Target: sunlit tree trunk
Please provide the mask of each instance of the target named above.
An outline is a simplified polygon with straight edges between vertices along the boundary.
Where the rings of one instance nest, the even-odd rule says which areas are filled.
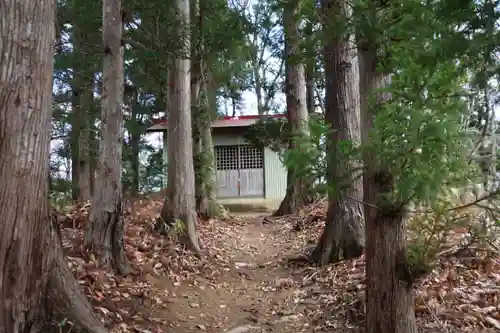
[[[121,0],[105,0],[103,4],[103,47],[104,51],[103,72],[102,108],[101,119],[101,135],[94,193],[92,200],[92,208],[90,214],[90,220],[85,231],[85,244],[98,258],[103,263],[112,267],[121,274],[128,271],[124,253],[124,222],[123,217],[121,176],[122,168],[122,156],[123,88],[124,76],[123,49],[121,44],[122,28]]]
[[[298,8],[298,0],[293,0],[284,4],[283,13],[283,19],[285,32],[286,72],[286,89],[287,115],[289,128],[292,135],[290,139],[290,149],[300,149],[300,143],[308,133],[308,116],[306,86],[305,71],[302,59],[300,59],[300,37],[297,14]],[[307,198],[308,180],[297,176],[297,170],[289,167],[287,177],[287,189],[285,197],[274,215],[277,216],[295,213],[297,210],[307,202]]]
[[[52,83],[55,0],[30,1],[26,0],[7,0],[0,2],[0,102],[0,185],[0,211],[2,215],[0,226],[0,268],[2,276],[0,287],[0,332],[13,333],[34,332],[57,332],[68,327],[57,327],[64,319],[85,332],[106,333],[100,322],[94,315],[90,305],[80,290],[63,256],[61,241],[58,234],[58,226],[51,217],[51,212],[49,208],[47,175],[49,171],[50,134],[52,110]]]
[[[174,227],[182,243],[198,254],[201,252],[196,231],[195,178],[193,160],[193,146],[191,112],[191,62],[189,57],[190,53],[190,5],[189,0],[175,0],[179,21],[178,28],[183,44],[177,52],[171,71],[171,95],[169,99],[170,103],[168,119],[167,137],[168,157],[168,179],[167,194],[157,227],[165,232],[167,226]]]
[[[395,179],[387,167],[378,163],[376,154],[368,151],[363,157],[365,170],[364,177],[365,225],[366,249],[366,278],[367,282],[366,297],[366,333],[413,333],[417,332],[414,308],[413,282],[410,277],[405,244],[405,225],[403,219],[404,206],[394,202],[388,202],[386,195],[394,191]],[[360,30],[358,38],[358,49],[360,81],[362,132],[362,144],[369,144],[369,134],[374,126],[374,119],[377,113],[377,108],[391,97],[388,93],[376,92],[380,88],[386,87],[390,82],[390,75],[379,71],[375,38],[382,38],[373,35],[372,31],[364,31]],[[377,19],[377,1],[372,1],[363,12],[356,13],[365,20],[371,21],[367,26],[374,25]],[[375,93],[375,104],[368,99]]]
[[[312,256],[313,260],[320,264],[324,264],[360,256],[363,251],[364,244],[363,223],[362,188],[363,184],[359,174],[354,172],[357,166],[351,158],[341,155],[340,146],[344,141],[349,141],[356,145],[360,144],[359,76],[355,45],[352,35],[339,31],[333,31],[332,26],[337,26],[340,20],[347,21],[351,15],[351,11],[346,1],[342,0],[323,0],[324,24],[325,36],[334,36],[325,42],[324,52],[325,62],[326,90],[326,103],[325,117],[332,130],[329,135],[327,156],[328,164],[329,203],[325,229]]]

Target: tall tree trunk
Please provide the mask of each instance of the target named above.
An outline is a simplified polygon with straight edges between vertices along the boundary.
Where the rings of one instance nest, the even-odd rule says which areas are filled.
[[[196,230],[195,183],[195,178],[193,162],[193,146],[191,112],[191,79],[190,66],[191,62],[189,57],[190,51],[190,35],[189,31],[190,19],[190,5],[189,0],[176,0],[176,7],[180,21],[178,25],[179,37],[184,43],[178,51],[171,70],[171,95],[169,99],[170,104],[167,134],[168,160],[168,181],[167,194],[160,218],[157,222],[157,229],[161,229],[163,233],[167,232],[167,226],[183,227],[176,229],[179,234],[181,243],[193,250],[197,254],[201,254]]]
[[[366,249],[366,277],[367,281],[366,298],[366,333],[417,333],[414,309],[413,283],[408,277],[409,267],[406,254],[405,237],[405,227],[403,219],[404,206],[395,202],[388,202],[387,195],[394,191],[394,178],[386,166],[380,164],[375,153],[369,152],[363,156],[365,170],[364,177],[365,225]],[[372,40],[382,36],[374,36],[372,32],[359,31],[358,46],[360,82],[362,132],[362,144],[369,144],[369,135],[374,125],[374,120],[378,106],[391,98],[388,93],[376,92],[377,89],[386,87],[390,82],[390,75],[378,71],[376,40]],[[377,3],[373,0],[366,9],[359,9],[367,12],[357,14],[365,20],[372,21],[363,26],[368,26],[376,24],[377,16]],[[372,103],[368,98],[375,93],[376,103]]]
[[[206,200],[206,204],[199,206],[199,211],[209,216],[214,217],[221,216],[224,207],[216,201],[215,192],[215,182],[216,168],[214,152],[214,146],[212,138],[211,120],[210,111],[208,107],[208,97],[206,97],[206,102],[202,112],[205,123],[201,130],[201,136],[202,146],[205,152],[204,161],[204,166],[207,168],[206,175],[203,186]],[[205,97],[208,93],[205,88]]]
[[[88,171],[90,187],[90,196],[92,200],[94,193],[97,167],[99,158],[99,144],[100,146],[99,138],[98,129],[95,123],[97,118],[100,118],[101,111],[101,107],[102,103],[98,103],[93,97],[93,92],[90,100],[88,116],[86,120],[87,130],[85,133],[85,139],[88,140],[88,144],[86,144],[88,155],[88,159],[89,163],[88,167]],[[93,79],[92,89],[98,88],[97,94],[102,96],[103,91],[100,84]],[[79,142],[83,145],[85,140],[82,137]]]
[[[79,143],[82,125],[80,102],[80,98],[79,97],[83,89],[82,84],[82,78],[76,72],[76,68],[74,68],[73,78],[72,82],[71,115],[70,149],[71,151],[71,186],[72,200],[77,202],[80,198],[80,186],[79,181],[80,173],[80,145]],[[73,44],[78,50],[78,41],[73,37]]]
[[[265,106],[264,105],[263,99],[262,79],[260,73],[260,65],[257,60],[255,60],[253,66],[254,77],[255,83],[255,91],[257,99],[257,105],[258,113],[261,119],[263,119],[266,114]]]
[[[169,150],[168,146],[166,146],[168,143],[168,134],[166,130],[162,134],[162,142],[164,143],[163,147],[162,156],[162,167],[163,179],[162,184],[164,190],[168,189],[168,150]],[[167,160],[166,165],[165,164],[165,160]],[[167,151],[164,150],[167,149]],[[164,158],[167,157],[167,159]]]
[[[208,204],[204,188],[204,181],[206,173],[204,166],[204,152],[201,137],[201,132],[205,122],[201,119],[202,113],[202,101],[200,97],[200,93],[202,77],[202,41],[201,39],[202,19],[200,11],[200,5],[198,0],[191,0],[192,29],[191,30],[191,112],[192,126],[193,148],[193,164],[195,175],[195,199],[196,211],[199,215]]]
[[[71,146],[72,168],[72,200],[87,201],[91,199],[91,180],[89,131],[90,131],[89,114],[93,97],[92,87],[93,79],[93,73],[89,73],[75,65],[72,86],[72,117]]]
[[[290,149],[298,149],[300,143],[308,133],[308,117],[305,72],[304,66],[300,58],[300,35],[298,27],[297,17],[298,4],[297,0],[293,0],[284,4],[283,17],[285,33],[286,69],[286,95],[288,124],[292,137],[290,140]],[[307,202],[308,180],[300,178],[296,176],[297,170],[289,167],[287,177],[287,189],[286,194],[278,209],[273,215],[277,216],[285,215],[294,213]]]
[[[233,96],[231,99],[232,111],[232,117],[236,117],[236,110],[237,112],[236,105],[236,100]]]
[[[121,0],[105,0],[103,4],[103,41],[104,51],[103,74],[102,113],[102,132],[99,148],[99,158],[97,169],[94,195],[92,199],[92,207],[85,234],[85,243],[97,256],[102,263],[110,266],[120,273],[127,273],[128,269],[125,258],[123,245],[124,229],[121,176],[122,168],[122,127],[123,115],[122,111],[124,74],[123,67],[123,50],[121,44],[122,29]]]
[[[314,66],[313,64],[309,64],[306,68],[306,87],[307,105],[307,109],[309,114],[314,114],[316,106],[315,99],[315,81],[314,79],[315,75]]]
[[[171,94],[170,93],[170,85],[166,85],[165,87],[160,87],[156,93],[156,100],[154,108],[154,113],[159,113],[170,109],[170,103],[169,99]],[[162,177],[161,186],[162,193],[166,193],[164,191],[167,187],[167,166],[165,163],[166,159],[165,158],[168,153],[167,140],[167,131],[163,131],[162,134],[163,149],[162,150],[162,166],[161,173]],[[167,72],[167,81],[171,83],[170,76],[170,72]],[[168,120],[168,113],[166,113],[163,119]]]
[[[315,50],[312,52],[308,52],[308,61],[305,68],[306,84],[307,108],[309,114],[314,114],[316,106],[315,97],[315,85],[316,63],[316,57]],[[310,40],[315,38],[313,30],[313,22],[307,22],[305,29],[305,37]]]
[[[215,167],[214,148],[212,140],[211,125],[211,118],[208,93],[204,72],[203,49],[203,41],[202,37],[203,25],[203,16],[206,11],[206,7],[197,0],[193,0],[193,11],[192,52],[191,81],[193,140],[193,146],[195,177],[196,213],[206,216],[213,217],[220,215],[222,211],[222,207],[215,201],[214,186]]]
[[[56,332],[60,330],[59,324],[64,318],[85,332],[106,333],[100,322],[93,314],[91,308],[70,271],[63,255],[61,241],[58,235],[58,225],[52,220],[49,208],[47,175],[49,171],[50,132],[52,109],[52,67],[53,61],[55,1],[6,0],[0,3],[0,53],[2,57],[0,64],[0,125],[0,181],[2,188],[0,195],[0,209],[2,216],[0,227],[0,268],[2,275],[0,286],[0,298],[2,305],[0,312],[0,332]]]
[[[132,96],[133,99],[132,104],[131,118],[133,125],[130,129],[129,127],[130,137],[131,155],[130,160],[132,172],[132,187],[130,192],[134,196],[138,195],[140,186],[140,167],[139,156],[140,152],[141,126],[141,121],[138,117],[138,113],[140,106],[138,102],[138,91],[135,87]]]
[[[140,141],[140,135],[133,133],[130,137],[130,141],[132,154],[131,159],[132,177],[132,181],[131,194],[134,196],[138,195],[140,186],[140,172],[139,168],[140,166],[139,159],[140,149],[139,145]]]
[[[90,128],[89,116],[93,100],[93,64],[89,63],[88,57],[92,51],[86,43],[82,42],[84,38],[83,23],[77,21],[73,27],[73,32],[72,36],[74,60],[73,66],[72,97],[72,118],[71,145],[72,167],[72,200],[87,201],[91,199],[91,188],[90,179],[91,175],[90,160],[89,134]],[[77,6],[73,15],[78,15],[77,11],[79,7]]]
[[[195,179],[196,212],[201,215],[213,217],[217,216],[221,213],[221,209],[220,205],[216,203],[214,192],[214,177],[215,169],[214,148],[212,140],[210,111],[208,107],[208,100],[206,96],[206,92],[202,92],[202,96],[199,96],[197,105],[194,104],[192,113],[193,117],[194,147],[193,151],[194,157]]]
[[[80,201],[87,201],[91,200],[92,194],[92,188],[91,181],[92,175],[90,147],[91,118],[92,118],[90,114],[94,97],[93,96],[93,78],[94,72],[90,71],[85,73],[83,89],[80,94],[80,100],[79,104],[82,124],[80,128],[80,134],[78,143],[79,147],[79,153],[78,170],[79,174],[78,178],[79,198]]]
[[[99,149],[99,140],[95,124],[90,123],[88,128],[89,138],[88,136],[89,142],[89,157],[90,163],[89,165],[90,189],[91,196],[92,198],[95,192],[96,173],[98,161]],[[91,117],[90,116],[89,122],[95,118]],[[93,103],[94,107],[96,106],[96,103]]]
[[[325,119],[332,129],[328,139],[328,149],[327,153],[328,163],[329,202],[325,229],[315,250],[312,255],[314,261],[322,265],[329,263],[360,256],[363,252],[364,242],[363,232],[362,179],[354,172],[357,165],[349,157],[340,155],[339,145],[348,140],[357,146],[360,142],[359,76],[356,52],[352,35],[337,31],[329,31],[325,36],[334,36],[324,47],[326,87],[326,102]],[[325,22],[324,31],[328,30],[331,25],[338,26],[339,20],[347,21],[351,15],[351,10],[345,0],[324,0],[322,4]]]
[[[216,119],[218,114],[217,113],[217,84],[215,80],[214,75],[208,65],[203,69],[205,70],[204,74],[206,75],[204,88],[207,95],[207,100],[208,108],[210,113],[211,119]]]
[[[203,150],[203,161],[204,175],[202,187],[203,189],[203,197],[198,206],[197,207],[197,211],[207,216],[214,217],[222,216],[224,210],[223,206],[216,201],[215,190],[216,163],[214,153],[214,146],[212,138],[212,112],[209,106],[209,89],[205,80],[203,80],[202,89],[202,100],[200,104],[200,132],[201,146]],[[202,73],[203,79],[205,77]]]
[[[72,93],[71,104],[71,129],[70,138],[71,160],[71,173],[72,195],[72,200],[76,201],[80,200],[80,179],[81,175],[80,160],[80,138],[82,130],[84,126],[83,119],[83,113],[84,111],[81,106],[81,96],[84,90],[84,79],[82,73],[82,63],[77,61],[76,54],[83,54],[81,51],[81,32],[77,24],[73,28],[72,40],[74,57],[73,70],[73,76],[71,86]]]

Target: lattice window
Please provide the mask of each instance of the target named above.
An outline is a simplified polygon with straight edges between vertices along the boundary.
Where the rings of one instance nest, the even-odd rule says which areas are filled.
[[[242,145],[238,146],[215,146],[217,170],[227,170],[250,169],[260,169],[264,167],[264,157],[263,150],[247,145]]]
[[[216,164],[217,170],[238,170],[238,146],[215,146]]]
[[[263,150],[247,145],[240,146],[240,169],[260,169],[264,167],[264,157]]]

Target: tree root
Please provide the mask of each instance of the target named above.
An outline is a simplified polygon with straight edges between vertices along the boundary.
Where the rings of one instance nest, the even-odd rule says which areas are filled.
[[[196,211],[198,216],[205,219],[216,218],[227,218],[229,214],[222,204],[218,203],[215,199],[205,199],[197,202],[197,207]]]
[[[117,212],[121,212],[121,202],[119,202],[116,210],[111,212],[107,211],[103,212],[99,215],[93,214],[89,222],[91,228],[87,228],[85,234],[85,246],[97,256],[101,264],[108,266],[121,275],[127,275],[131,270],[130,265],[126,259],[124,251],[124,218]]]
[[[362,255],[364,251],[364,239],[362,231],[361,222],[356,219],[356,214],[347,214],[352,211],[345,209],[339,209],[341,206],[335,205],[330,207],[327,216],[326,225],[316,247],[311,254],[311,260],[321,266],[331,263],[356,258]]]
[[[197,257],[201,257],[201,249],[198,241],[198,237],[196,231],[196,213],[191,216],[187,215],[176,217],[170,215],[164,216],[169,212],[165,210],[161,213],[160,217],[156,221],[154,227],[155,231],[166,237],[171,237],[177,240],[182,245],[193,253]],[[176,224],[181,223],[181,226]]]
[[[209,200],[208,203],[207,212],[209,217],[214,218],[228,217],[228,211],[225,209],[223,205],[214,200]]]
[[[310,197],[306,194],[308,187],[306,186],[307,182],[299,181],[293,186],[288,186],[284,197],[278,209],[274,212],[272,216],[276,217],[295,214],[303,207],[311,203],[312,201]]]
[[[295,201],[297,201],[297,198],[295,196],[295,191],[292,187],[288,187],[286,191],[285,196],[280,204],[279,208],[272,214],[273,217],[277,217],[289,215],[294,214],[304,205],[305,201],[300,203]]]
[[[45,326],[43,332],[74,332],[97,333],[107,333],[106,329],[94,313],[90,303],[80,289],[78,284],[69,268],[62,250],[62,244],[57,232],[58,226],[54,226],[50,228],[49,240],[51,248],[49,255],[51,259],[51,268],[48,283],[46,287],[46,306],[47,314],[50,319]]]

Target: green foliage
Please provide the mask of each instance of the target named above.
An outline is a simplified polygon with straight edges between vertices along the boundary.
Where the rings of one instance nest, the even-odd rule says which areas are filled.
[[[289,137],[287,121],[279,118],[268,118],[264,120],[260,120],[255,124],[249,127],[247,131],[244,134],[244,138],[255,147],[260,148],[266,147],[279,154],[283,154],[286,149],[288,149],[288,143]]]
[[[167,221],[163,220],[160,216],[157,221],[157,228],[161,228],[158,230],[162,230],[162,233],[166,235],[176,241],[183,237],[183,236],[187,235],[187,228],[183,220],[177,219],[177,218],[172,221]]]
[[[295,175],[300,178],[311,179],[313,183],[314,190],[321,193],[325,193],[326,187],[325,183],[326,179],[326,136],[330,130],[321,116],[312,115],[309,121],[309,135],[305,136],[298,134],[289,132],[287,123],[285,119],[270,118],[258,122],[250,127],[244,135],[245,139],[254,146],[260,148],[268,148],[279,154],[287,168],[294,171]],[[297,146],[292,149],[290,147],[290,140],[297,142]]]
[[[194,155],[193,160],[194,158],[195,179],[199,184],[203,184],[205,191],[211,191],[212,182],[211,181],[214,170],[213,169],[214,161],[214,157],[212,152],[208,151],[201,151]]]
[[[156,150],[149,155],[146,160],[141,169],[140,180],[141,185],[140,190],[145,193],[156,191],[162,187],[163,181],[165,174],[166,167],[163,162],[163,153],[161,149],[160,150]]]
[[[125,60],[124,123],[123,166],[123,184],[125,188],[135,186],[136,178],[140,178],[140,191],[158,190],[164,177],[160,152],[156,151],[145,142],[144,133],[146,127],[151,124],[151,116],[167,110],[167,87],[172,84],[167,77],[174,53],[183,38],[175,30],[179,23],[173,2],[128,1],[123,2]],[[78,121],[71,112],[71,104],[75,99],[71,90],[75,77],[87,79],[88,84],[94,76],[94,86],[95,97],[89,110],[85,110],[85,115],[91,135],[90,158],[91,165],[95,165],[95,159],[98,151],[100,102],[102,54],[102,1],[88,3],[82,0],[58,2],[57,13],[58,43],[55,57],[54,81],[57,89],[54,95],[53,138],[58,141],[52,160],[57,161],[59,171],[52,173],[53,183],[70,179],[71,168],[72,146],[76,146],[74,137],[70,146],[71,124]],[[268,3],[257,5],[257,20],[251,20],[246,13],[222,0],[209,2],[200,1],[200,17],[196,17],[192,9],[191,28],[199,33],[204,70],[204,81],[208,81],[211,111],[215,111],[217,97],[232,99],[237,108],[241,107],[242,93],[252,87],[254,46],[248,39],[256,33],[262,37],[276,27],[276,17]],[[53,185],[53,192],[67,193],[68,189]],[[267,42],[266,50],[281,45]],[[275,41],[274,36],[269,36],[269,40]]]
[[[378,158],[380,163],[389,169],[397,178],[397,188],[392,201],[408,203],[412,200],[429,201],[437,194],[442,186],[453,184],[459,186],[470,173],[469,165],[466,156],[465,134],[460,123],[467,111],[467,93],[464,86],[468,78],[467,66],[476,56],[470,51],[475,50],[480,40],[468,39],[474,34],[473,30],[458,30],[456,26],[465,25],[472,29],[470,18],[476,15],[476,6],[452,7],[450,12],[441,11],[440,5],[449,8],[448,2],[430,3],[423,3],[419,1],[404,1],[398,6],[390,6],[381,13],[382,21],[374,21],[365,17],[359,21],[366,25],[361,27],[361,31],[368,36],[375,39],[381,51],[379,63],[384,67],[383,71],[393,73],[390,86],[385,89],[385,93],[391,93],[390,102],[376,105],[372,100],[372,108],[376,109],[375,130],[371,133],[370,144],[364,148],[373,152]],[[467,16],[462,15],[464,11],[470,12]]]
[[[457,81],[454,74],[453,66],[448,63],[441,67],[427,70],[421,66],[407,67],[394,76],[390,90],[393,94],[393,100],[378,111],[375,125],[376,129],[373,134],[371,147],[378,155],[382,164],[389,167],[398,180],[397,196],[405,203],[412,199],[425,200],[437,192],[444,183],[451,182],[456,182],[463,178],[463,173],[467,168],[467,162],[464,158],[464,136],[460,128],[460,118],[465,110],[465,104],[459,97],[441,98],[435,95],[442,94],[452,96],[457,89]],[[416,89],[406,94],[400,94],[405,88],[408,92],[410,87]],[[417,84],[424,89],[416,91]]]
[[[399,255],[396,267],[400,278],[404,281],[406,281],[412,284],[416,281],[424,277],[431,272],[435,265],[433,261],[436,257],[427,252],[426,244],[422,243],[419,238],[417,241],[412,242],[407,246],[406,251],[399,253]]]
[[[58,211],[62,211],[68,206],[71,201],[71,183],[62,179],[56,179],[52,182],[51,189],[49,196],[49,200],[53,208],[54,208]]]
[[[293,170],[295,176],[299,179],[308,179],[312,181],[312,186],[311,190],[315,193],[326,194],[326,188],[327,152],[326,137],[330,130],[323,118],[312,116],[309,121],[309,136],[292,134],[292,138],[297,144],[294,148],[285,150],[282,155],[285,166],[290,170]]]
[[[175,219],[174,224],[173,222],[172,230],[175,234],[177,236],[183,236],[187,234],[187,228],[185,224],[182,220],[178,219]]]
[[[408,256],[408,260],[411,267],[411,271],[413,272],[412,276],[420,276],[427,272],[427,273],[432,270],[430,262],[431,262],[430,258],[435,259],[436,253],[429,253],[429,249],[426,244],[419,239],[419,240],[410,243],[407,248]]]
[[[490,78],[500,74],[497,56],[500,39],[496,25],[499,14],[491,1],[441,1],[427,2],[407,0],[381,8],[376,19],[364,15],[369,0],[356,0],[353,4],[358,14],[345,21],[329,22],[330,29],[320,31],[316,1],[309,0],[300,2],[300,16],[304,18],[304,35],[301,55],[307,66],[315,67],[316,86],[322,91],[324,84],[320,41],[335,34],[356,31],[368,38],[379,51],[380,70],[393,73],[391,85],[385,90],[393,96],[388,103],[373,106],[377,114],[369,145],[361,148],[371,151],[398,179],[393,201],[433,203],[443,186],[459,186],[479,177],[474,163],[468,165],[469,135],[463,125],[463,118],[470,118],[469,126],[482,132],[489,114],[483,96],[495,89],[489,84]],[[271,110],[282,80],[282,69],[268,64],[283,55],[283,38],[280,26],[280,4],[273,1],[252,2],[252,10],[235,8],[222,0],[208,2],[200,1],[201,20],[193,20],[192,27],[199,28],[206,80],[218,99],[230,99],[237,109],[241,108],[243,92],[262,84],[263,103]],[[168,73],[174,51],[180,40],[174,30],[177,20],[172,1],[162,2],[124,1],[125,29],[124,33],[127,86],[125,90],[125,137],[137,139],[141,156],[139,166],[140,190],[151,191],[160,187],[163,179],[162,153],[145,142],[144,131],[153,116],[167,109]],[[58,2],[58,23],[60,42],[54,61],[55,65],[54,78],[59,89],[54,93],[53,137],[60,142],[54,154],[58,156],[58,164],[52,173],[52,191],[65,198],[70,190],[69,177],[57,171],[69,163],[72,154],[68,138],[73,120],[71,109],[72,92],[67,90],[75,76],[95,74],[97,87],[101,61],[101,2],[88,3],[82,0]],[[325,191],[327,127],[322,119],[312,118],[310,124],[310,138],[298,137],[298,147],[289,149],[289,141],[296,136],[289,133],[285,120],[268,119],[251,127],[244,137],[257,147],[267,147],[280,154],[286,166],[300,176],[315,179],[318,190]],[[99,88],[95,88],[96,96],[87,114],[92,132],[92,160],[97,152],[97,120],[99,112]],[[124,164],[123,183],[132,185],[133,161],[137,156],[129,139],[125,141],[123,149]],[[351,142],[340,142],[338,158],[357,158],[359,153]],[[69,46],[76,36],[81,37],[82,43],[76,52]],[[194,162],[200,165],[207,163],[208,154],[200,154]],[[467,103],[475,98],[474,110],[467,109]]]

